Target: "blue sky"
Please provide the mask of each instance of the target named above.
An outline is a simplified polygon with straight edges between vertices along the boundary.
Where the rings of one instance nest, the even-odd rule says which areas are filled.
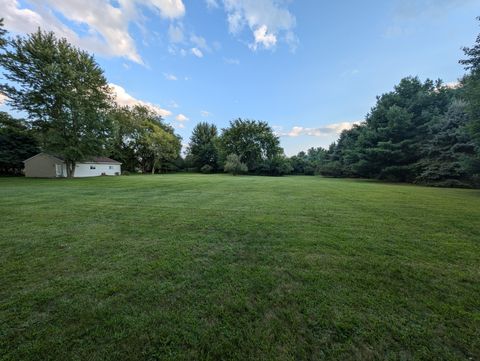
[[[313,146],[327,146],[338,137],[339,132],[362,120],[374,104],[377,96],[392,89],[401,78],[409,75],[455,82],[464,72],[458,61],[462,56],[461,47],[472,45],[480,29],[475,17],[480,15],[480,0],[350,0],[338,1],[304,0],[71,0],[0,0],[6,28],[12,32],[21,34],[34,31],[38,26],[66,37],[74,44],[94,53],[122,104],[146,103],[158,110],[183,138],[186,144],[194,125],[202,120],[214,123],[220,128],[226,127],[229,121],[238,117],[264,120],[274,127],[287,154],[292,155]]]

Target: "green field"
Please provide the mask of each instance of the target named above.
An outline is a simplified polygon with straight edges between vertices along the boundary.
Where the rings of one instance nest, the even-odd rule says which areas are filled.
[[[0,178],[0,360],[405,360],[480,360],[480,191],[430,188],[315,177],[263,177],[179,174],[171,175],[62,180]]]

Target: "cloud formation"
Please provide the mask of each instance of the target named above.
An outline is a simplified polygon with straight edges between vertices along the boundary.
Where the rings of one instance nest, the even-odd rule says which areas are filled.
[[[173,43],[182,43],[184,40],[184,32],[183,27],[181,24],[173,25],[175,24],[170,24],[168,32],[170,42]]]
[[[145,106],[153,110],[158,114],[164,118],[173,115],[171,111],[164,109],[157,105],[137,99],[129,94],[127,92],[122,86],[113,83],[109,83],[110,88],[115,98],[117,104],[121,106],[127,106],[131,107],[137,105]]]
[[[176,76],[172,74],[167,73],[163,73],[164,76],[167,80],[174,81],[178,80]]]
[[[295,126],[289,131],[283,131],[282,127],[277,127],[275,132],[279,136],[293,137],[304,136],[322,137],[331,135],[340,134],[342,131],[351,129],[354,125],[362,123],[359,121],[354,122],[347,122],[335,123],[327,125],[322,127],[314,128],[303,127],[299,126]]]
[[[200,58],[204,57],[203,56],[203,52],[199,49],[195,47],[191,49],[191,53],[197,57]]]
[[[211,9],[216,8],[220,7],[219,6],[218,2],[216,1],[218,0],[206,0],[207,8]]]
[[[176,121],[180,122],[184,122],[189,120],[190,119],[183,114],[178,114],[175,118]]]
[[[253,41],[248,45],[251,49],[256,50],[260,48],[267,49],[273,49],[279,40],[284,40],[293,50],[298,42],[298,39],[292,31],[296,24],[296,20],[294,16],[287,8],[288,1],[284,0],[223,0],[223,4],[227,15],[227,19],[229,30],[232,34],[237,35],[247,26],[253,35]],[[207,5],[209,8],[218,7],[218,1],[207,0]]]
[[[0,93],[0,105],[4,104],[7,98],[4,94]]]
[[[275,35],[271,33],[268,33],[268,29],[266,25],[263,25],[254,31],[254,43],[249,46],[253,49],[257,51],[258,46],[262,44],[265,49],[270,49],[276,45],[277,39]]]
[[[182,0],[120,0],[114,5],[108,0],[31,0],[33,7],[27,8],[22,6],[18,0],[2,0],[2,15],[5,19],[5,26],[8,30],[19,33],[30,33],[35,31],[40,27],[44,30],[55,32],[58,36],[67,38],[73,44],[86,50],[106,56],[122,57],[143,65],[143,61],[136,48],[135,42],[129,32],[130,22],[141,26],[142,16],[140,8],[145,7],[151,10],[159,16],[166,19],[176,19],[182,17],[186,11]],[[63,19],[75,24],[85,26],[87,30],[82,36],[65,23]]]

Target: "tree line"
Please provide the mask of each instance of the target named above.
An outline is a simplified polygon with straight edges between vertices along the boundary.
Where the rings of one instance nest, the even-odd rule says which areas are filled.
[[[428,79],[423,82],[416,77],[406,77],[392,91],[379,96],[375,105],[362,123],[342,132],[338,140],[327,149],[312,149],[307,153],[301,153],[292,159],[296,172],[303,173],[312,172],[326,176],[374,178],[383,180],[441,186],[480,187],[480,34],[473,46],[463,48],[466,58],[459,61],[465,67],[466,73],[456,85],[444,85],[441,80],[433,81]]]
[[[202,122],[195,125],[184,157],[181,156],[181,137],[153,110],[145,106],[123,107],[116,105],[103,72],[91,55],[74,47],[64,39],[57,39],[53,33],[38,31],[25,37],[9,37],[0,25],[0,65],[8,82],[0,85],[0,92],[6,95],[10,106],[27,114],[27,119],[15,119],[7,113],[0,113],[0,172],[4,174],[19,174],[23,166],[22,161],[41,150],[63,156],[69,168],[69,177],[73,174],[76,163],[92,155],[107,155],[123,163],[123,169],[128,172],[196,171],[205,173],[220,172],[277,176],[292,174],[372,178],[392,181],[444,186],[480,187],[480,34],[474,46],[463,48],[467,58],[460,61],[467,71],[458,84],[446,85],[440,80],[421,80],[416,77],[403,78],[393,90],[378,97],[375,105],[362,123],[342,132],[338,140],[327,148],[313,148],[289,158],[285,156],[278,137],[266,122],[239,118],[230,122],[229,126],[220,130],[213,124]]]
[[[186,159],[197,170],[208,172],[220,169],[223,163],[227,166],[225,170],[235,169],[235,173],[247,172],[268,175],[298,174],[309,175],[317,174],[335,177],[358,177],[441,186],[480,187],[480,34],[474,46],[463,48],[467,58],[459,61],[467,71],[458,84],[446,85],[441,80],[433,81],[428,79],[423,82],[416,77],[403,78],[394,90],[378,97],[375,105],[362,123],[342,132],[338,140],[327,149],[313,148],[286,159],[276,137],[266,123],[238,119],[218,136],[216,126],[205,123],[198,124],[192,135]]]

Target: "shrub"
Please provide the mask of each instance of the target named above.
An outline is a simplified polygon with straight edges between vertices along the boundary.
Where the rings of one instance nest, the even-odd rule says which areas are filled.
[[[248,172],[248,168],[246,164],[241,162],[241,161],[238,155],[234,154],[230,154],[229,156],[228,154],[224,167],[224,172],[234,174],[232,175],[244,174]]]
[[[200,169],[201,173],[208,174],[212,173],[213,171],[213,167],[210,165],[207,164],[203,165]]]
[[[128,170],[124,170],[123,172],[122,170],[122,175],[126,176],[130,175],[130,172]]]
[[[281,176],[292,173],[293,168],[289,159],[283,156],[278,155],[268,159],[264,160],[261,165],[257,171],[258,174],[272,176]]]
[[[317,166],[315,173],[321,175],[329,177],[339,177],[343,176],[343,167],[340,162],[336,161],[332,161],[327,163],[323,163]]]

